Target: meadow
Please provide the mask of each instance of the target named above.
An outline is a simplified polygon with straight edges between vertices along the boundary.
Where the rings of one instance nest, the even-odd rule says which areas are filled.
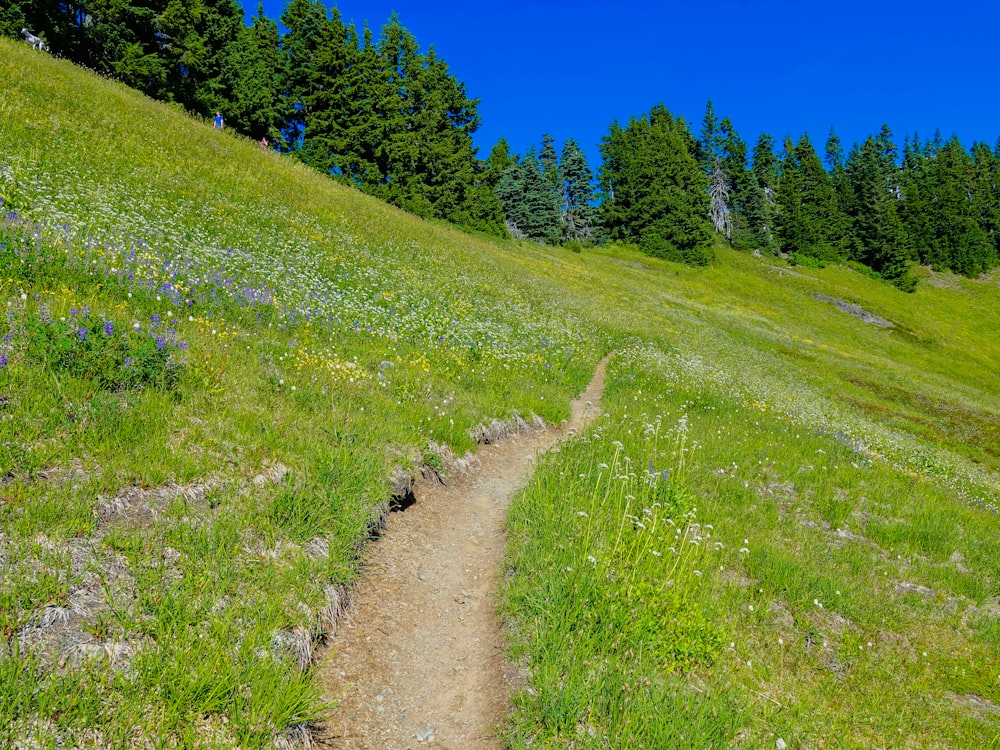
[[[997,276],[971,280],[920,269],[920,289],[910,296],[846,268],[804,269],[719,248],[715,264],[694,270],[617,247],[583,251],[490,240],[409,216],[186,114],[15,43],[0,41],[0,546],[0,742],[29,747],[304,747],[323,703],[310,674],[317,647],[335,631],[365,544],[410,478],[494,437],[500,425],[561,421],[602,357],[613,350],[603,420],[547,457],[512,508],[504,602],[511,652],[526,678],[502,737],[507,747],[984,747],[1000,734],[1000,546],[996,516],[1000,484],[1000,312]],[[850,302],[891,322],[891,328],[866,324],[828,300]]]

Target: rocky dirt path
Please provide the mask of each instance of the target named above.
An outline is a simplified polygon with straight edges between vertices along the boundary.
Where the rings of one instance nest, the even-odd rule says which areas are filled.
[[[320,683],[335,707],[325,719],[326,735],[321,741],[324,747],[375,750],[404,750],[431,746],[453,750],[491,750],[501,747],[495,733],[508,707],[513,675],[504,658],[501,626],[497,614],[496,579],[506,543],[504,525],[509,498],[529,477],[535,456],[549,449],[573,428],[582,428],[597,416],[604,383],[606,361],[600,363],[587,390],[572,405],[572,419],[560,427],[512,438],[478,450],[479,468],[464,475],[447,479],[446,485],[424,479],[413,488],[417,502],[404,512],[393,513],[383,534],[366,552],[365,575],[355,592],[353,608],[318,666]]]

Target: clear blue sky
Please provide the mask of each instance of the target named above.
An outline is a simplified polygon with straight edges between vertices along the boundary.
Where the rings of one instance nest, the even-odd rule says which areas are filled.
[[[1000,3],[984,1],[820,2],[813,0],[716,0],[712,3],[639,0],[610,0],[473,2],[410,0],[343,0],[337,4],[344,19],[362,27],[366,20],[376,34],[394,10],[425,51],[432,44],[471,96],[480,99],[481,126],[475,138],[482,158],[502,135],[519,154],[540,142],[543,132],[553,135],[559,148],[568,137],[579,142],[595,171],[599,163],[598,144],[614,120],[624,123],[661,102],[676,115],[683,115],[697,132],[709,97],[718,116],[729,115],[740,135],[751,145],[762,131],[772,134],[779,144],[786,134],[797,139],[807,131],[820,154],[831,126],[835,127],[846,148],[888,122],[901,146],[904,135],[916,131],[926,140],[938,127],[946,138],[955,133],[966,146],[979,139],[994,145],[1000,135]],[[265,13],[277,20],[285,6],[284,0],[264,0]],[[252,14],[257,2],[243,1]]]

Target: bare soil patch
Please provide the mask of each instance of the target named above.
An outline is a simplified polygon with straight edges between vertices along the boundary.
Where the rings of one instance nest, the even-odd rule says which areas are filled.
[[[497,613],[497,578],[506,543],[504,527],[508,502],[532,472],[535,457],[575,429],[581,428],[598,415],[607,361],[601,362],[589,387],[572,405],[572,420],[559,427],[517,436],[480,448],[478,469],[440,481],[422,479],[412,488],[417,502],[401,513],[392,513],[384,532],[366,551],[365,574],[354,594],[352,608],[317,667],[319,680],[331,702],[320,744],[329,748],[402,749],[430,746],[460,750],[490,750],[501,747],[495,731],[507,712],[514,671],[505,661],[501,623]]]

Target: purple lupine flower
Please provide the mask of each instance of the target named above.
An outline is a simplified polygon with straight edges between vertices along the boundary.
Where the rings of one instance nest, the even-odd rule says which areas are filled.
[[[87,337],[88,331],[88,327],[79,327],[77,330],[77,334],[80,341],[85,341]]]
[[[166,339],[162,336],[157,336],[155,340],[155,346],[158,351],[164,351],[166,344]]]
[[[177,345],[179,350],[185,350],[189,347],[188,346],[187,342],[180,341]]]
[[[160,315],[156,313],[153,313],[150,318],[151,322],[154,327],[160,323]]]
[[[0,354],[0,368],[5,367],[9,364],[9,358],[7,354]]]
[[[113,322],[109,320],[105,320],[103,325],[103,329],[105,336],[109,337],[113,335],[114,329]]]
[[[90,306],[85,306],[82,308],[82,312],[83,316],[88,317],[90,316],[91,310]]]
[[[75,316],[79,315],[79,310],[75,308],[71,308],[70,311],[70,315]]]

